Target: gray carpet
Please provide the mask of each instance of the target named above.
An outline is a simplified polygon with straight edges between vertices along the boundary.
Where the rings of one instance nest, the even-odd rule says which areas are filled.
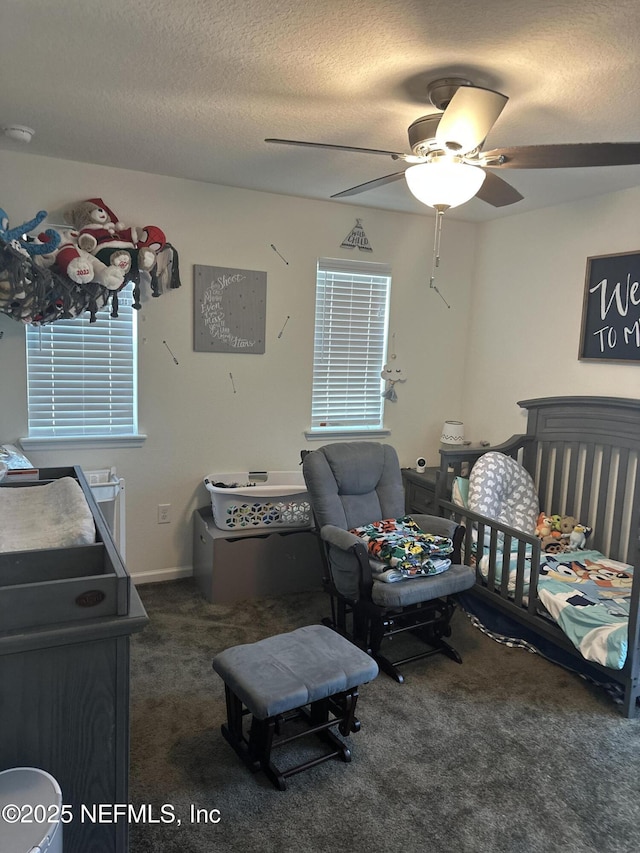
[[[130,853],[212,853],[216,851],[291,851],[372,853],[376,851],[506,853],[620,853],[640,850],[640,721],[625,720],[606,693],[538,656],[499,645],[474,628],[463,613],[455,614],[452,641],[465,660],[461,666],[440,655],[404,667],[406,681],[402,686],[383,675],[361,689],[358,710],[363,729],[349,738],[354,760],[348,765],[335,759],[289,779],[287,792],[277,792],[261,773],[251,774],[219,733],[225,716],[224,687],[211,668],[211,657],[221,649],[320,621],[328,613],[328,599],[322,594],[300,594],[233,605],[210,605],[200,596],[191,580],[143,586],[139,591],[151,619],[147,629],[132,641],[131,803],[169,804],[180,823],[132,825]],[[192,823],[190,807],[219,811],[219,823]]]

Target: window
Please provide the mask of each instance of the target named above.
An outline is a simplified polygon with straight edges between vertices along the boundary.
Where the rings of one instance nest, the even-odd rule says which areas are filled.
[[[383,264],[319,259],[317,271],[311,432],[370,432],[383,429],[383,382],[381,376],[386,351],[390,286],[391,282],[390,268]]]
[[[110,305],[97,312],[96,322],[90,324],[88,314],[70,320],[60,320],[46,326],[26,326],[28,419],[29,439],[134,436],[137,432],[137,368],[136,313],[132,307],[131,284],[118,294],[118,318],[110,318]]]

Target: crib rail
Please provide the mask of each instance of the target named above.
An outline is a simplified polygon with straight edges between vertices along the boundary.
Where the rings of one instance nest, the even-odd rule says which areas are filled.
[[[475,567],[477,583],[507,603],[511,607],[534,614],[545,611],[536,593],[541,559],[540,539],[447,501],[441,501],[440,506],[446,515],[465,527],[463,563]],[[510,563],[515,554],[516,561],[515,569]]]

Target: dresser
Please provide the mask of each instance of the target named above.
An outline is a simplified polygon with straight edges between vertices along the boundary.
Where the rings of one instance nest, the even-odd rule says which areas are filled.
[[[94,544],[47,549],[3,552],[0,557],[0,770],[23,766],[40,768],[50,773],[61,786],[64,802],[74,819],[63,827],[65,853],[128,853],[127,819],[91,819],[91,809],[105,803],[105,808],[128,802],[129,756],[129,664],[130,636],[144,628],[149,620],[81,468],[40,469],[40,482],[71,476],[79,482],[94,519],[97,535]],[[14,485],[3,483],[0,489],[39,488],[37,483]],[[0,850],[4,850],[0,820]],[[83,806],[89,810],[83,819]]]
[[[409,514],[424,514],[439,515],[436,503],[436,486],[440,471],[440,467],[427,467],[424,472],[418,472],[414,469],[408,468],[401,469],[405,491],[405,511]],[[447,478],[447,486],[442,498],[449,500],[453,481],[453,474],[449,474]]]

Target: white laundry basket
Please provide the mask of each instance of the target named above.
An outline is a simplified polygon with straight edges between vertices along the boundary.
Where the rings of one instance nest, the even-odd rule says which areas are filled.
[[[63,853],[63,827],[60,820],[62,805],[62,793],[58,782],[48,773],[40,769],[29,767],[19,767],[0,772],[0,851],[8,853],[31,853],[35,850],[39,853]]]
[[[271,472],[250,472],[211,474],[203,480],[210,495],[214,522],[222,530],[308,528],[312,525],[312,514],[310,500],[301,471],[275,471]],[[215,484],[223,483],[226,487]]]

